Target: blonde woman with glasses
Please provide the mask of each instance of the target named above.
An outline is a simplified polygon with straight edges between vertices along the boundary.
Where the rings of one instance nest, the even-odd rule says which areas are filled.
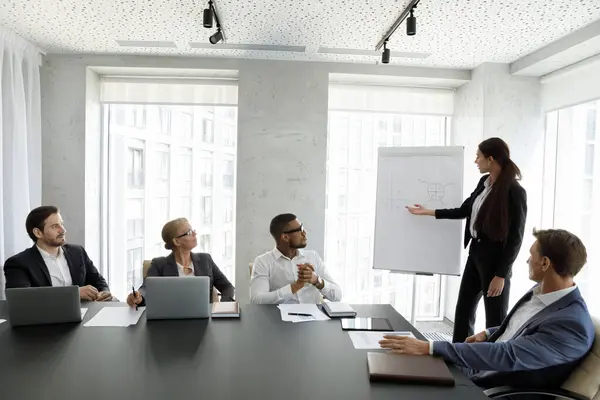
[[[234,287],[213,261],[212,257],[207,253],[193,253],[192,251],[197,245],[196,231],[191,226],[188,220],[184,218],[180,218],[168,222],[164,226],[161,234],[167,250],[171,250],[171,254],[166,257],[158,257],[153,259],[148,270],[147,276],[178,276],[182,277],[193,276],[208,276],[210,280],[210,292],[215,288],[221,293],[221,302],[234,301],[235,292]],[[145,289],[143,284],[135,294],[130,293],[127,299],[128,305],[132,307],[145,305],[144,299]]]

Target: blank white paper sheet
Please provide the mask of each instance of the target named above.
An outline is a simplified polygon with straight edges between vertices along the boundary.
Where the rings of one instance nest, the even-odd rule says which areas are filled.
[[[379,341],[384,339],[384,335],[390,335],[414,337],[413,333],[406,331],[389,332],[367,331],[349,331],[348,333],[351,339],[355,349],[381,349]]]
[[[127,327],[132,325],[136,325],[145,310],[145,307],[141,307],[137,310],[130,307],[104,307],[89,321],[83,325],[86,327]]]

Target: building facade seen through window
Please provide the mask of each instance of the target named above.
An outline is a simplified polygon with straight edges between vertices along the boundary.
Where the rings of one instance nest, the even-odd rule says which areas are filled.
[[[108,140],[106,201],[109,218],[105,250],[108,255],[109,264],[107,273],[110,286],[117,297],[124,298],[133,285],[136,289],[143,281],[143,261],[168,254],[161,238],[162,225],[173,218],[186,217],[196,230],[198,241],[197,252],[209,252],[230,281],[234,282],[235,194],[235,176],[237,125],[237,108],[216,106],[137,105],[108,104],[104,106]]]
[[[410,317],[412,292],[412,275],[392,273],[373,269],[374,232],[377,166],[377,152],[379,147],[402,146],[443,146],[447,143],[448,118],[441,116],[382,114],[366,112],[329,111],[329,122],[327,181],[326,238],[325,261],[335,274],[344,291],[344,301],[350,303],[389,303],[405,316]],[[417,280],[417,318],[421,320],[436,320],[443,318],[443,279],[439,276],[426,277],[421,275]]]

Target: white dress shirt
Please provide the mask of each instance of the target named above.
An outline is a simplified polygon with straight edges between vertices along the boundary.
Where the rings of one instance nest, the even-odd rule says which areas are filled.
[[[490,183],[490,178],[488,177],[484,182],[484,189],[474,200],[472,205],[472,209],[470,223],[470,233],[473,238],[477,238],[477,232],[475,228],[475,223],[480,209],[483,203],[489,194],[491,190],[492,186]]]
[[[38,246],[36,246],[42,257],[48,269],[51,281],[53,287],[60,286],[69,286],[73,285],[71,274],[63,251],[61,247],[59,247],[57,256],[52,255],[42,249]]]
[[[342,297],[341,289],[326,269],[322,260],[315,251],[298,249],[296,256],[290,259],[283,254],[276,248],[256,258],[253,265],[250,287],[251,304],[272,304],[293,303],[316,304],[321,303],[321,295],[331,301],[340,301]],[[323,280],[324,286],[320,291],[312,284],[306,283],[304,287],[295,293],[292,293],[291,286],[298,278],[297,265],[307,263],[312,265],[315,273]]]
[[[541,293],[541,286],[537,286],[533,291],[533,295],[529,301],[521,305],[512,315],[503,334],[495,342],[504,342],[513,338],[516,333],[520,330],[522,326],[534,316],[546,307],[561,299],[563,297],[575,290],[577,286],[573,285],[572,287],[544,294]]]
[[[189,273],[189,274],[185,272],[185,267],[182,265],[178,263],[176,263],[177,265],[178,273],[180,277],[191,277],[195,276],[194,273],[193,263],[191,264],[189,268],[191,268],[191,273]]]

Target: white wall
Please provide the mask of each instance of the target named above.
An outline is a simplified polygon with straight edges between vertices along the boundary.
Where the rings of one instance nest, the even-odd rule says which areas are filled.
[[[455,94],[454,113],[452,122],[451,145],[460,145],[465,147],[465,161],[464,198],[468,197],[476,185],[479,174],[473,164],[474,158],[478,143],[482,141],[483,134],[484,102],[483,104],[484,86],[481,70],[476,69],[472,73],[471,81],[457,89]],[[447,278],[445,309],[444,316],[454,322],[455,309],[461,278],[448,276]],[[463,251],[462,261],[463,267],[467,257],[467,251]]]
[[[316,72],[300,63],[292,64],[274,64],[253,66],[240,71],[238,139],[236,264],[248,265],[258,254],[273,248],[274,244],[269,232],[269,222],[276,214],[290,212],[296,214],[307,228],[309,246],[324,255],[325,207],[325,176],[328,110],[328,75]],[[248,298],[248,284],[237,284],[238,298]],[[238,277],[236,282],[244,282]]]
[[[85,234],[85,159],[86,69],[75,63],[65,63],[59,68],[47,68],[43,66],[41,70],[42,126],[42,205],[56,205],[61,209],[68,233],[68,239],[71,243],[84,244]]]
[[[91,259],[98,263],[100,262],[100,238],[101,234],[100,201],[100,189],[101,169],[97,167],[101,161],[101,151],[90,151],[85,153],[85,172],[84,176],[85,182],[85,226],[84,226],[86,250]],[[85,128],[85,149],[102,149],[102,118],[100,98],[100,78],[98,74],[90,70],[86,70],[86,77]],[[65,215],[68,211],[69,210],[65,210]],[[72,235],[70,233],[69,241]]]
[[[485,63],[475,69],[472,74],[472,80],[457,91],[455,101],[455,113],[452,134],[452,144],[466,146],[465,197],[469,195],[474,188],[480,175],[473,163],[478,143],[486,138],[497,136],[506,141],[511,150],[511,157],[520,168],[523,174],[522,184],[528,194],[528,214],[524,240],[519,257],[513,266],[513,275],[511,293],[511,304],[514,304],[531,285],[527,277],[527,268],[525,264],[532,241],[531,230],[541,224],[541,203],[543,172],[544,116],[541,107],[541,85],[538,77],[514,76],[509,74],[508,64]],[[453,321],[460,278],[448,278],[448,285],[446,307],[446,317]],[[462,258],[466,260],[467,250]]]
[[[122,67],[239,70],[238,174],[237,183],[236,287],[240,301],[248,301],[248,264],[256,255],[274,246],[267,229],[270,219],[279,212],[294,212],[305,222],[309,233],[309,246],[323,254],[324,244],[325,174],[327,125],[327,94],[329,73],[388,75],[404,76],[416,80],[435,79],[437,83],[467,81],[470,77],[470,71],[461,70],[350,64],[210,58],[111,56],[70,56],[50,55],[45,58],[42,71],[43,168],[44,172],[43,199],[44,204],[55,204],[62,209],[69,233],[69,241],[95,247],[98,240],[93,236],[95,220],[89,214],[99,212],[97,203],[86,203],[86,192],[93,192],[86,180],[85,168],[98,162],[97,155],[90,155],[86,148],[95,150],[96,137],[87,138],[86,127],[98,127],[97,121],[86,110],[86,100],[94,99],[95,77],[87,75],[87,67]],[[91,173],[90,178],[94,181],[98,178],[97,173]],[[88,78],[92,82],[86,92]]]

